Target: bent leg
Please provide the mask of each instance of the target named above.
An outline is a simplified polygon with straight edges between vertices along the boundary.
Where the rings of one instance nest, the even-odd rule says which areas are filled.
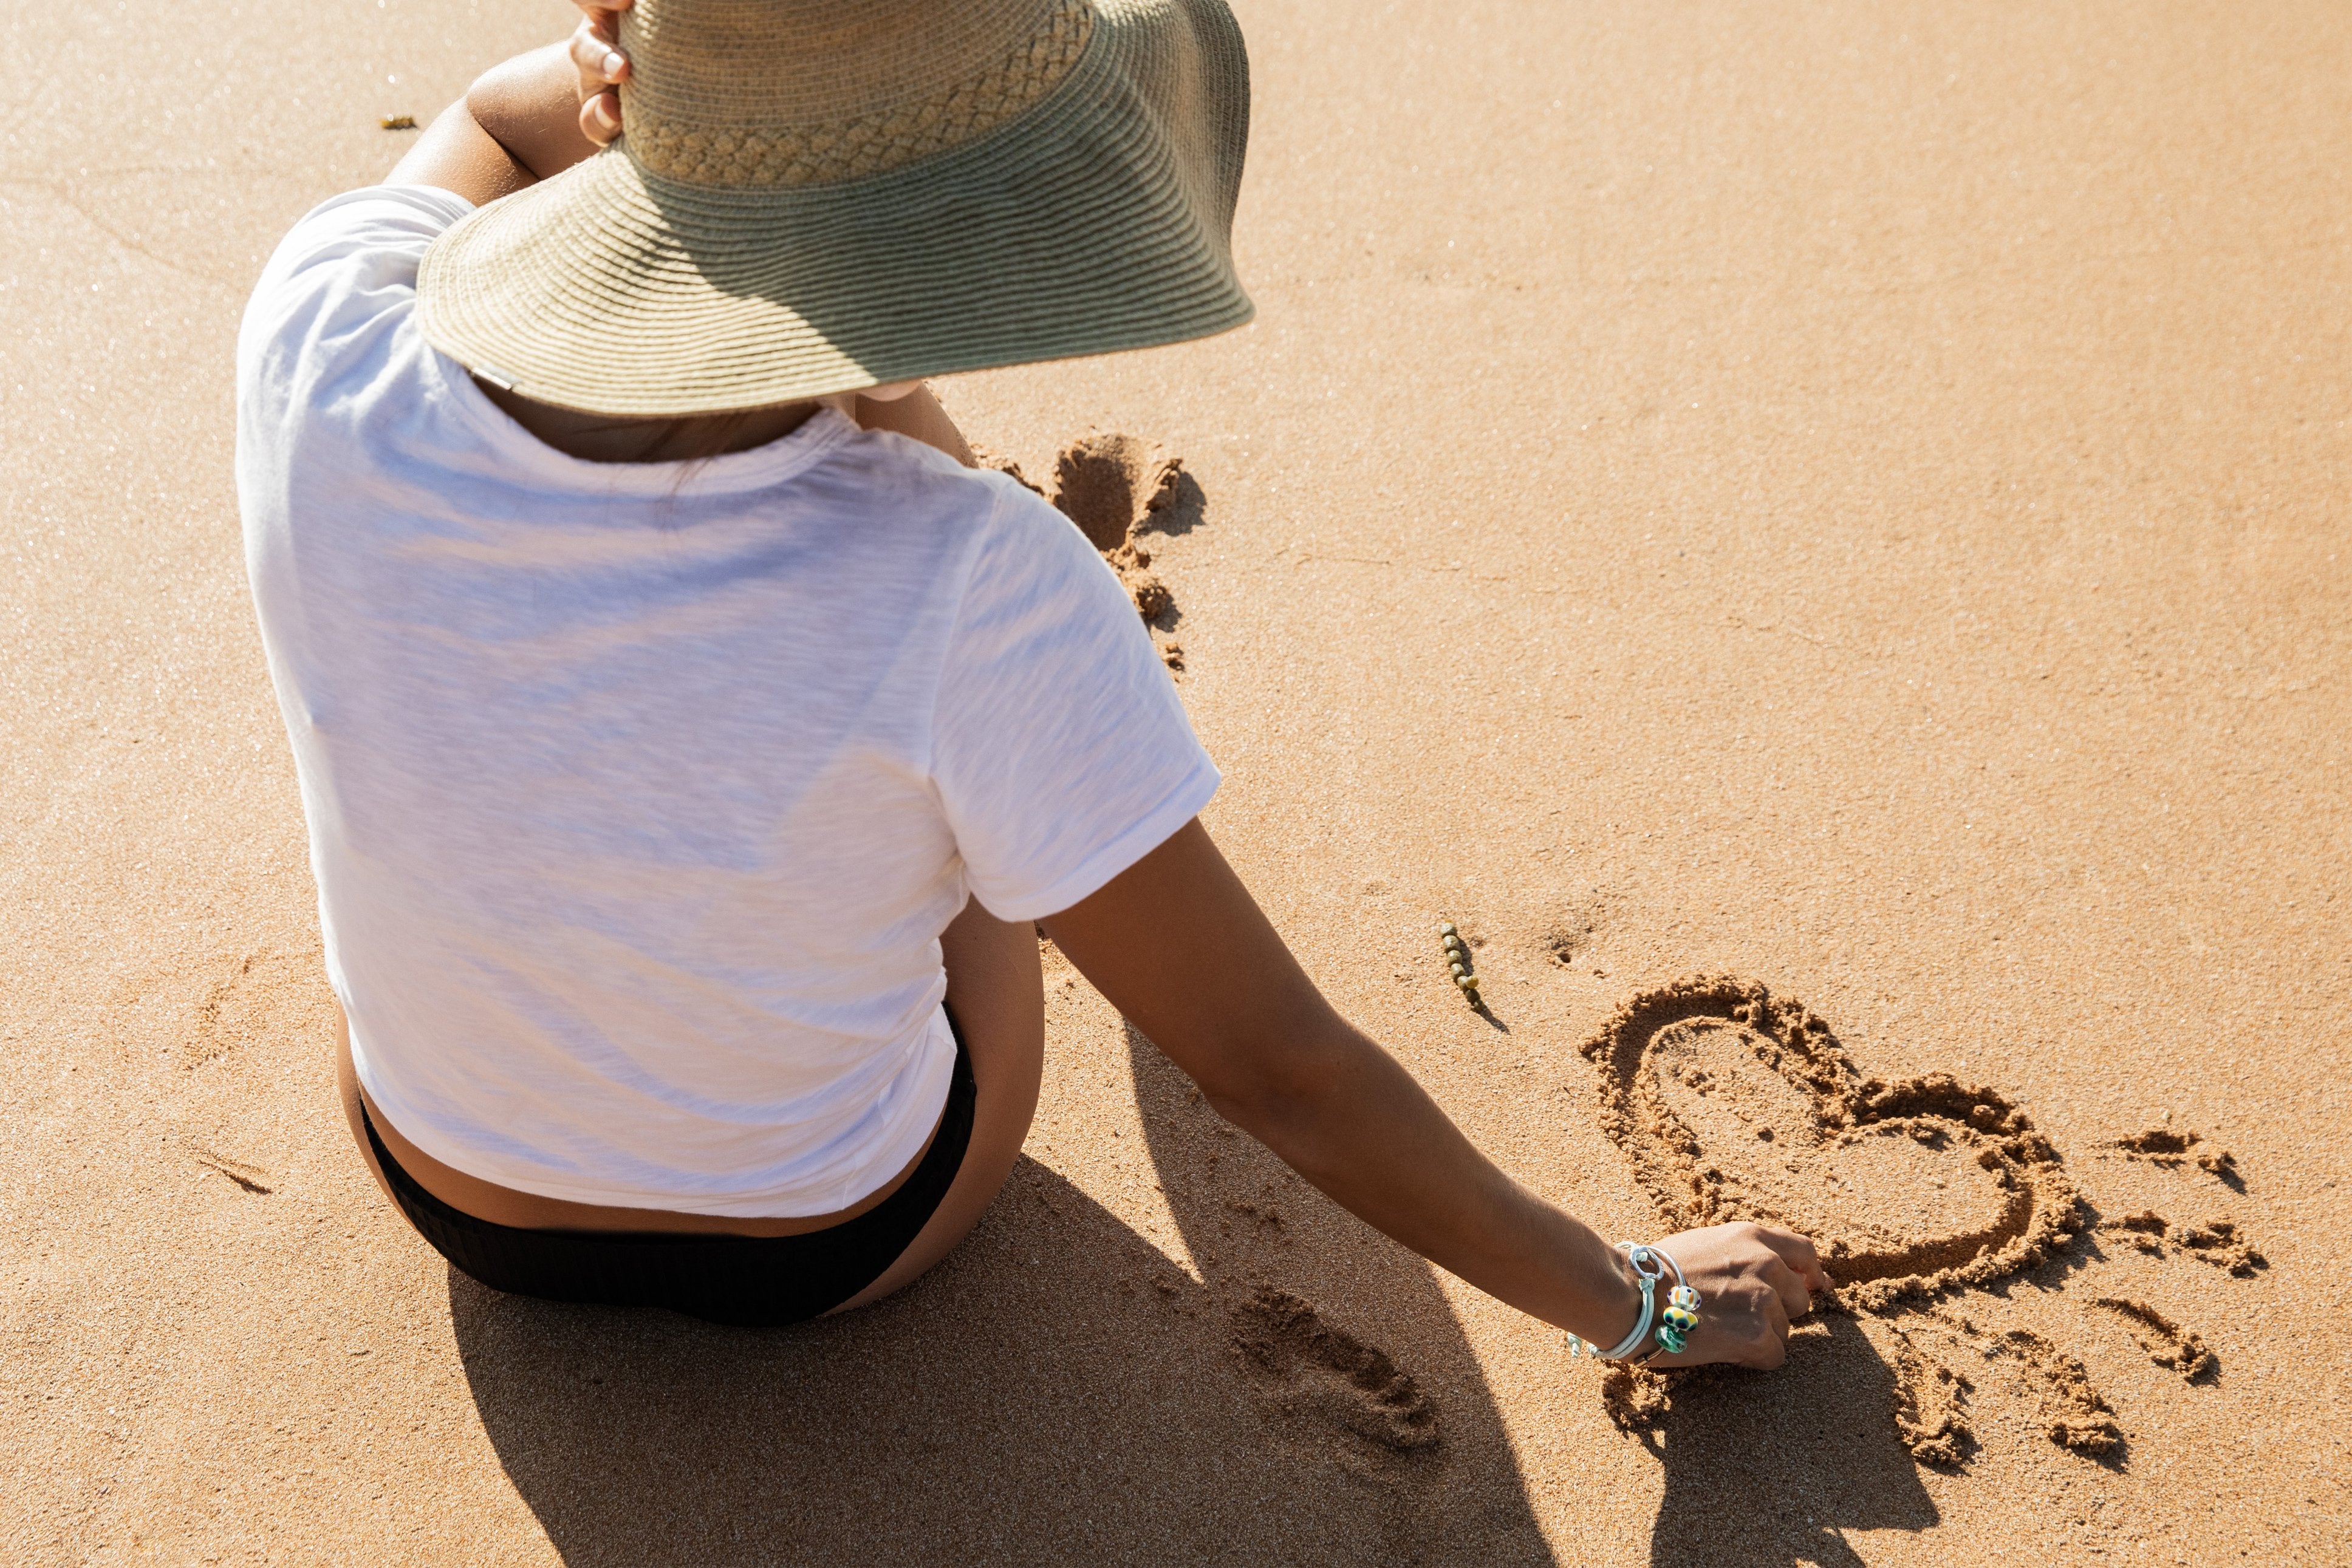
[[[879,1300],[909,1283],[946,1256],[973,1228],[1007,1178],[1026,1138],[1036,1108],[1042,1074],[1044,1035],[1042,974],[1035,935],[1030,924],[996,921],[974,900],[945,931],[941,938],[947,979],[947,999],[970,1056],[976,1091],[973,1126],[964,1160],[944,1199],[915,1239],[882,1275],[835,1311],[846,1311]]]

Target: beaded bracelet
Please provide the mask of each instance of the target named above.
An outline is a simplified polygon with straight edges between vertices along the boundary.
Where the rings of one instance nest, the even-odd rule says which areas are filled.
[[[1678,1354],[1685,1348],[1688,1335],[1698,1326],[1700,1300],[1673,1257],[1657,1248],[1624,1241],[1617,1245],[1633,1268],[1641,1296],[1641,1310],[1632,1332],[1617,1345],[1604,1352],[1573,1333],[1569,1335],[1571,1355],[1591,1354],[1601,1360],[1622,1360],[1649,1338],[1655,1315],[1657,1345],[1640,1361],[1644,1364],[1658,1354]],[[1656,1309],[1654,1291],[1670,1269],[1675,1281],[1663,1312]]]

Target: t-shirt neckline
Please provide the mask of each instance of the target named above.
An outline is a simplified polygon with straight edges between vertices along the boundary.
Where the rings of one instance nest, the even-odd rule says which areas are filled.
[[[674,496],[741,493],[782,483],[805,470],[860,428],[833,404],[825,404],[794,430],[768,444],[701,460],[633,463],[593,461],[564,453],[539,439],[488,398],[462,362],[427,345],[433,371],[452,407],[506,460],[569,489],[615,495]]]
[[[532,434],[488,397],[461,361],[427,345],[428,367],[453,407],[499,455],[570,489],[619,496],[741,493],[781,483],[805,470],[860,427],[834,406],[826,405],[790,434],[764,445],[695,462],[596,463],[558,451]],[[457,207],[458,219],[476,210],[472,201],[439,186],[416,186]]]

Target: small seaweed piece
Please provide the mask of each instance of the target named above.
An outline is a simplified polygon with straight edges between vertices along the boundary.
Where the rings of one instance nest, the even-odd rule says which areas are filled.
[[[1470,954],[1454,922],[1441,919],[1437,927],[1454,981],[1474,1010],[1483,1009],[1483,1003],[1478,989],[1479,980],[1473,968]]]

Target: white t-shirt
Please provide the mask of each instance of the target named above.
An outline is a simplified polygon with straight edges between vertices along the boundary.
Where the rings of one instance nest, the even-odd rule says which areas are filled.
[[[348,1012],[359,1078],[398,1129],[439,1161],[506,1187],[577,1202],[736,1216],[826,1214],[867,1196],[913,1159],[940,1117],[953,1061],[938,936],[971,894],[1000,919],[1030,921],[1081,901],[1192,818],[1219,780],[1117,578],[1072,524],[1019,485],[825,411],[775,444],[696,465],[589,463],[553,451],[515,423],[416,329],[414,285],[421,256],[470,205],[439,189],[384,187],[339,196],[304,217],[265,268],[239,336],[237,477],[250,578],[272,677],[297,760],[331,983]]]

